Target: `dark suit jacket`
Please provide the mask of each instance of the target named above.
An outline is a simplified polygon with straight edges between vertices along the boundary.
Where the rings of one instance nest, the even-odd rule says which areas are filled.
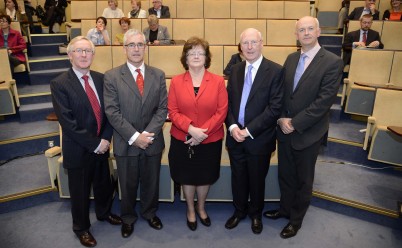
[[[237,53],[232,55],[230,60],[225,68],[223,73],[224,73],[225,76],[229,76],[231,73],[233,65],[238,64],[236,63],[242,62],[242,57],[241,59],[240,53]]]
[[[292,118],[292,123],[295,129],[293,133],[285,135],[279,127],[277,133],[279,141],[285,141],[289,138],[293,149],[300,150],[306,148],[321,139],[328,130],[329,124],[329,110],[336,97],[342,77],[343,65],[342,60],[336,55],[321,48],[305,71],[300,79],[295,91],[293,91],[294,77],[297,66],[300,56],[300,52],[296,52],[289,55],[284,65],[285,70],[283,107],[281,117]]]
[[[162,4],[161,9],[161,17],[159,18],[170,18],[170,11],[168,6],[163,6]],[[153,14],[156,15],[157,15],[157,13],[154,9],[153,7],[149,8],[148,11],[149,15]]]
[[[104,86],[105,112],[110,122],[114,129],[113,142],[113,150],[115,155],[122,156],[138,156],[141,149],[133,145],[128,144],[129,139],[134,135],[137,130],[140,134],[144,131],[155,133],[153,144],[148,147],[145,151],[146,155],[151,156],[161,153],[164,148],[164,140],[162,131],[162,127],[165,122],[167,115],[167,96],[165,76],[164,72],[156,68],[145,65],[144,86],[144,92],[142,98],[135,81],[126,63],[118,67],[110,70],[105,73]]]
[[[359,20],[363,12],[364,8],[365,7],[357,7],[349,14],[348,19],[349,20]],[[373,20],[379,20],[379,11],[377,10],[375,10],[375,14],[373,16]]]
[[[350,32],[346,35],[342,46],[343,50],[343,60],[345,65],[350,64],[351,56],[353,48],[353,42],[358,42],[360,38],[360,29],[355,31]],[[378,32],[373,30],[369,29],[367,33],[367,39],[366,43],[367,45],[374,41],[378,41],[380,42],[379,49],[383,49],[384,46],[381,41],[381,38]]]
[[[108,121],[104,112],[103,89],[103,74],[93,71],[89,71],[94,82],[102,110],[102,122],[101,133],[97,137],[97,122],[92,107],[84,89],[72,68],[51,81],[51,90],[54,109],[62,129],[62,138],[63,166],[67,169],[82,167],[87,163],[87,154],[92,154],[99,145],[102,139],[111,140],[113,130]],[[96,155],[100,158],[109,158],[109,152],[102,155]]]
[[[280,114],[281,104],[283,95],[282,86],[282,79],[283,73],[282,66],[264,58],[263,59],[254,80],[248,99],[246,106],[244,125],[255,139],[247,138],[244,142],[240,143],[245,148],[247,153],[258,155],[269,154],[276,149],[276,137],[275,132],[277,120]],[[228,104],[228,112],[225,123],[227,128],[236,123],[241,128],[242,128],[238,121],[241,98],[244,83],[246,60],[233,66],[232,72],[229,78],[227,87],[229,103]],[[239,143],[233,139],[228,131],[226,138],[226,144],[229,149],[235,148]]]

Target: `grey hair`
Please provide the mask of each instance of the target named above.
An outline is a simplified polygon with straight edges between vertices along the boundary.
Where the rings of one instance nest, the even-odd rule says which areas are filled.
[[[240,41],[241,41],[243,36],[246,31],[252,30],[257,32],[260,39],[260,40],[264,40],[263,39],[262,35],[260,31],[254,28],[248,28],[244,30],[240,35]]]
[[[93,51],[93,55],[95,52],[95,47],[92,41],[86,37],[84,36],[78,36],[74,38],[69,42],[69,43],[67,47],[67,53],[73,52],[72,51],[75,43],[81,40],[85,40],[89,42]]]
[[[140,31],[136,29],[130,29],[124,34],[123,43],[125,46],[126,44],[126,42],[129,37],[137,35],[141,35],[143,39],[145,45],[146,43],[146,38],[144,34]]]

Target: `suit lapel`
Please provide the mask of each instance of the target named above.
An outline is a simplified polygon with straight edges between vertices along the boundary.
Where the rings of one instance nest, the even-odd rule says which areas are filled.
[[[138,88],[136,85],[135,79],[133,77],[127,65],[128,64],[124,64],[121,69],[121,72],[122,80],[134,94],[136,96],[140,98],[141,98],[141,96]]]
[[[267,75],[266,71],[270,70],[269,69],[267,62],[265,58],[263,58],[253,82],[250,92],[247,102],[249,102],[252,98],[258,91],[262,83],[263,85],[264,83],[264,79],[265,75]]]
[[[318,68],[316,65],[319,64],[324,54],[324,50],[325,49],[321,48],[320,49],[311,62],[302,75],[294,91],[295,92],[297,91],[299,87],[307,82],[307,80],[306,80],[312,72]]]
[[[155,82],[159,82],[159,80],[155,79],[154,80],[155,75],[152,70],[151,71],[147,65],[145,65],[145,72],[144,85],[144,89],[142,99],[142,104],[144,104],[145,100],[149,94],[152,88],[152,84]],[[140,96],[139,91],[137,86],[137,91],[139,96]]]

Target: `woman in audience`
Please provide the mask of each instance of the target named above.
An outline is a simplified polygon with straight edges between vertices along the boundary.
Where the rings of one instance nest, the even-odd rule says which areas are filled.
[[[182,185],[187,205],[187,227],[193,231],[197,228],[196,214],[204,226],[211,226],[211,221],[205,210],[205,201],[211,184],[215,183],[219,177],[221,156],[224,133],[223,123],[227,114],[228,102],[228,97],[223,77],[213,74],[207,70],[211,63],[211,55],[208,42],[198,37],[191,37],[184,45],[180,61],[187,72],[172,78],[169,91],[168,102],[168,109],[169,117],[172,122],[171,132],[171,143],[168,157],[171,175],[173,180]],[[195,193],[197,197],[197,205],[194,205]]]
[[[341,9],[339,10],[338,19],[338,30],[337,34],[343,34],[344,25],[346,20],[347,20],[349,9],[350,4],[350,0],[343,0],[341,4]]]
[[[128,13],[128,17],[131,18],[146,18],[146,11],[142,9],[141,8],[141,1],[137,0],[131,0],[131,2],[132,10]]]
[[[89,30],[87,34],[87,38],[91,40],[94,44],[95,45],[110,45],[110,40],[109,35],[107,29],[106,31],[107,20],[106,18],[101,16],[96,19],[96,27]]]
[[[119,8],[118,7],[118,1],[116,0],[108,0],[108,7],[104,9],[102,16],[106,18],[119,18],[124,17],[124,15],[123,11]]]
[[[17,66],[26,62],[26,59],[23,50],[26,49],[26,44],[20,32],[17,31],[10,28],[11,20],[10,16],[6,15],[0,15],[0,48],[6,48],[8,52],[9,56],[10,66],[13,72],[13,68]]]
[[[26,19],[26,15],[21,13],[20,9],[16,0],[4,0],[5,6],[5,8],[3,12],[2,10],[2,14],[10,16],[12,22],[13,21],[19,21],[17,22],[25,21]]]
[[[122,33],[120,33],[116,34],[114,44],[117,45],[123,45],[123,39],[124,35],[126,32],[130,27],[131,22],[129,18],[125,17],[122,17],[119,21],[120,26],[122,31]]]
[[[146,38],[147,45],[169,45],[170,43],[170,36],[168,32],[167,27],[160,25],[159,24],[159,20],[156,15],[150,14],[152,15],[149,15],[147,20],[149,27],[145,28],[143,32]]]
[[[385,10],[383,17],[383,20],[399,21],[402,20],[402,13],[401,4],[401,0],[390,0],[391,8],[390,10]]]
[[[238,53],[232,55],[230,60],[226,67],[225,67],[224,71],[224,75],[228,77],[231,74],[232,66],[238,63],[243,61],[244,59],[241,48],[241,44],[239,42],[238,47]]]

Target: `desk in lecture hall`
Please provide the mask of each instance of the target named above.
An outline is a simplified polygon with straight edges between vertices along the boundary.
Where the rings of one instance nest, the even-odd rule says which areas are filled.
[[[387,126],[388,131],[389,130],[397,135],[402,136],[402,127],[398,126]]]
[[[371,87],[377,89],[386,89],[402,91],[402,87],[400,86],[391,85],[381,84],[366,83],[362,82],[355,82],[356,85],[367,87]]]

